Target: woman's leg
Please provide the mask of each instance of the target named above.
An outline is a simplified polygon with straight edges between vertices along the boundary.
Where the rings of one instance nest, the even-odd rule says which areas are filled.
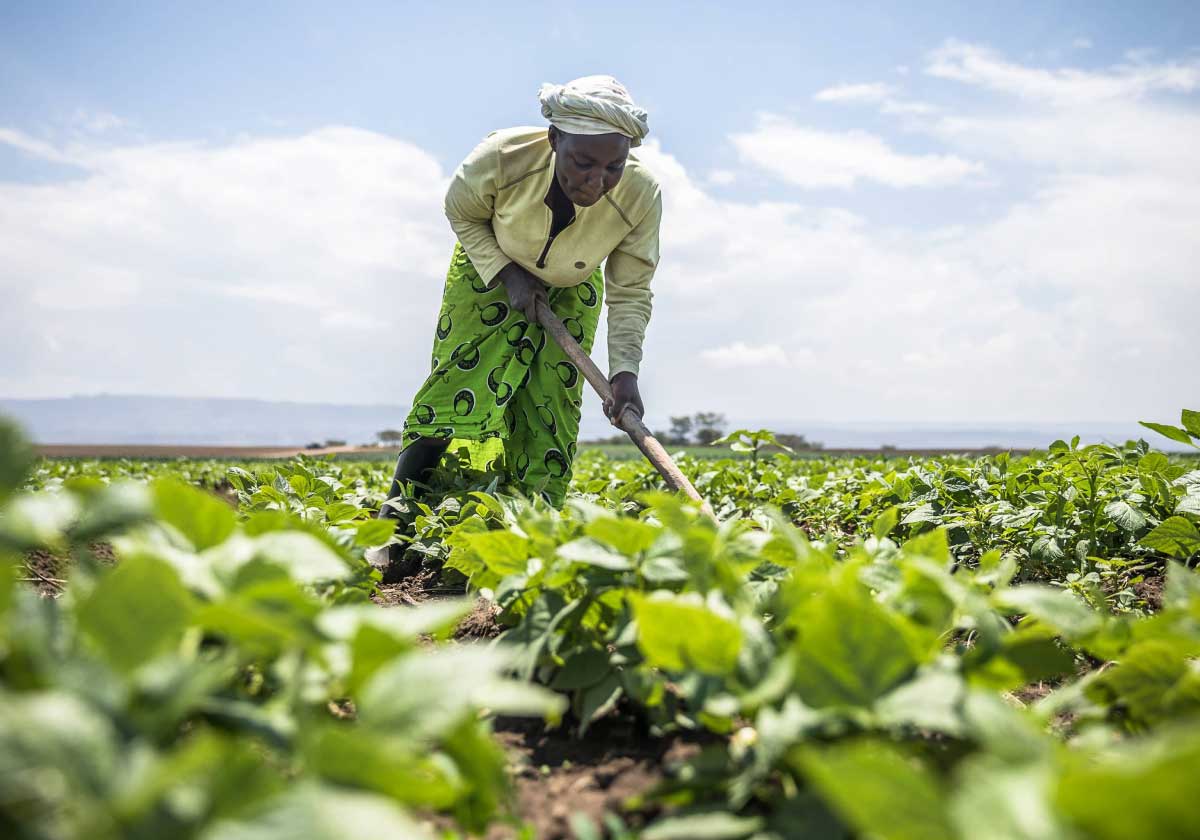
[[[415,482],[427,483],[430,473],[450,443],[450,438],[432,438],[422,437],[409,444],[399,455],[388,496],[389,500],[403,494],[403,483]],[[384,573],[384,582],[394,582],[415,572],[417,568],[406,568],[401,562],[405,549],[403,545],[392,543],[380,549],[369,549],[366,553],[366,560]],[[399,512],[385,501],[381,504],[376,519],[399,519]]]
[[[402,494],[404,483],[415,482],[426,483],[430,473],[446,450],[450,442],[450,439],[422,437],[414,441],[399,454],[391,486],[388,493],[388,499],[394,498]],[[385,503],[380,509],[378,518],[396,518],[396,511]]]

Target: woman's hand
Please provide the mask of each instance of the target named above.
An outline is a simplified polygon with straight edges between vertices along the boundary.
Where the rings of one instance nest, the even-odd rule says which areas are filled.
[[[501,270],[497,276],[504,283],[512,308],[522,311],[530,325],[539,323],[536,311],[536,304],[538,300],[548,305],[547,289],[543,282],[515,262],[511,262]]]
[[[639,393],[637,375],[631,372],[623,371],[613,376],[611,380],[613,399],[604,401],[603,408],[612,425],[619,427],[617,422],[626,407],[632,408],[640,418],[644,416],[644,407]]]

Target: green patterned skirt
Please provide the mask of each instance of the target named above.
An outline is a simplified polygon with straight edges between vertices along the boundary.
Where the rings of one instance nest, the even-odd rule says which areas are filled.
[[[541,493],[555,506],[561,506],[570,482],[581,413],[583,375],[539,325],[528,323],[521,311],[511,309],[504,284],[485,285],[460,244],[456,242],[448,273],[433,346],[431,374],[415,395],[404,429],[404,447],[422,437],[452,438],[451,451],[465,445],[474,465],[498,469],[528,494]],[[549,288],[549,305],[587,353],[591,349],[600,314],[603,291],[603,274],[598,267],[587,280],[573,287]]]

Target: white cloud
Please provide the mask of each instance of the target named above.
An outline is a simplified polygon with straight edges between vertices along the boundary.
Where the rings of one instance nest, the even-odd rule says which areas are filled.
[[[701,354],[702,358],[717,368],[726,369],[747,367],[786,366],[790,363],[787,353],[780,344],[748,345],[740,340],[730,344],[704,350]]]
[[[70,165],[78,165],[77,158],[68,151],[56,147],[51,143],[31,137],[21,132],[5,128],[0,128],[0,143],[10,146],[37,158],[51,162]]]
[[[1097,72],[1072,68],[1050,69],[1028,67],[1005,60],[1000,54],[986,47],[950,40],[931,53],[925,71],[932,76],[980,86],[1026,99],[1067,105],[1108,100],[1135,99],[1156,91],[1191,92],[1200,87],[1200,64],[1195,62],[1154,64],[1137,62]]]
[[[881,113],[898,115],[921,116],[932,114],[938,110],[934,105],[924,102],[897,98],[895,88],[891,85],[881,82],[845,84],[823,89],[814,94],[815,101],[839,104],[870,104],[877,105]]]
[[[1029,99],[1015,88],[1001,110],[980,104],[923,124],[930,135],[965,159],[1003,163],[1006,181],[988,200],[1001,203],[983,222],[959,218],[936,230],[914,229],[904,217],[871,222],[848,209],[819,208],[797,202],[744,203],[715,200],[695,184],[678,162],[654,145],[646,153],[663,177],[667,202],[659,299],[644,371],[647,392],[676,411],[735,406],[741,417],[842,417],[1017,420],[1123,420],[1174,416],[1195,390],[1195,312],[1200,311],[1200,245],[1200,163],[1191,150],[1200,147],[1200,112],[1177,102],[1163,103],[1144,88],[1129,86],[1115,98]],[[774,149],[776,178],[791,183],[786,166],[798,163],[810,147],[802,142],[790,154],[784,143]],[[688,362],[697,358],[709,369],[731,374],[711,383]],[[1039,68],[1011,65],[1037,79]]]
[[[34,331],[0,329],[0,395],[45,396],[103,391],[170,393],[332,401],[405,402],[421,378],[452,240],[440,206],[446,178],[435,158],[409,143],[359,129],[332,126],[297,136],[246,138],[221,147],[187,143],[59,148],[11,130],[0,130],[0,140],[38,157],[81,167],[81,174],[50,184],[0,183],[0,290],[11,321],[35,325]]]
[[[735,134],[730,138],[744,161],[754,164],[794,185],[813,188],[850,188],[859,180],[873,181],[897,188],[932,187],[959,182],[984,170],[981,165],[953,155],[912,155],[895,151],[883,139],[863,131],[830,132],[801,126],[785,117],[767,114],[761,116],[753,132]]]
[[[1072,40],[1072,47],[1076,49],[1089,49],[1093,47],[1093,42],[1088,37],[1078,37]]]
[[[76,109],[71,118],[73,124],[93,134],[101,134],[127,125],[126,120],[112,113],[101,111],[94,111],[80,107]]]
[[[881,113],[908,116],[926,116],[939,112],[937,106],[925,102],[910,100],[887,99],[883,102],[880,108]]]
[[[862,83],[860,84],[843,84],[834,86],[818,91],[813,97],[816,101],[829,102],[881,102],[891,94],[891,87],[882,83]]]
[[[728,186],[734,184],[737,179],[737,173],[731,170],[725,169],[717,169],[709,172],[707,179],[709,183],[718,186]]]

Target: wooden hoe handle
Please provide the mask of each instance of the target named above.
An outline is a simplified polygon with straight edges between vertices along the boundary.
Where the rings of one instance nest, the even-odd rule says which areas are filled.
[[[682,473],[661,444],[650,432],[635,409],[627,405],[617,420],[617,426],[627,433],[643,454],[658,471],[673,490],[684,493],[688,498],[700,502],[705,514],[715,520],[715,515],[710,505],[702,498],[688,479]],[[570,334],[563,323],[548,305],[539,300],[536,304],[538,321],[580,370],[603,401],[612,400],[613,394],[609,381]]]

